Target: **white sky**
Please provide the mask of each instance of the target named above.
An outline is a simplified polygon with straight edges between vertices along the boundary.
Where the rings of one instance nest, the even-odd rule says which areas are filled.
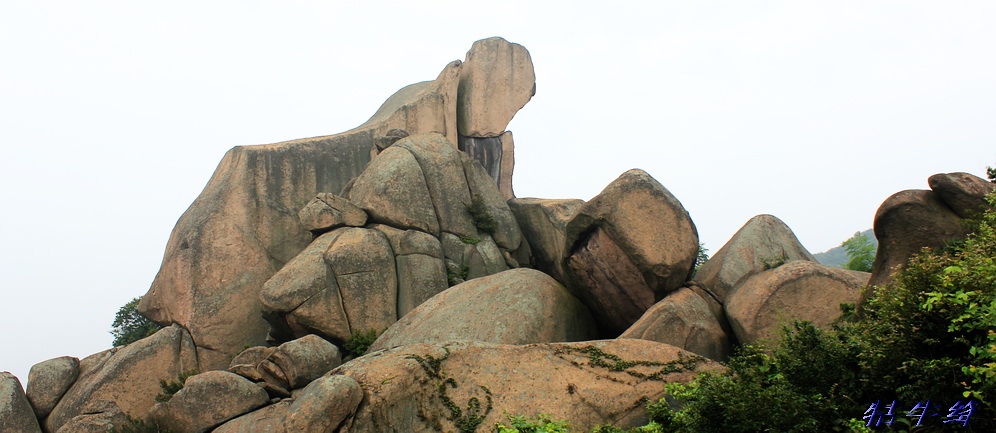
[[[714,253],[751,216],[768,212],[784,220],[812,253],[823,251],[871,225],[875,210],[887,196],[904,189],[926,188],[926,177],[937,172],[965,171],[982,176],[986,165],[996,165],[996,3],[989,1],[659,1],[652,6],[572,1],[435,2],[199,1],[5,1],[0,6],[0,323],[4,336],[0,365],[25,381],[30,365],[60,355],[84,356],[111,347],[110,324],[119,306],[145,293],[157,271],[174,222],[199,193],[227,148],[343,132],[364,122],[392,92],[408,84],[433,79],[449,61],[462,58],[474,40],[499,35],[530,50],[537,75],[537,94],[512,122],[516,145],[515,190],[518,196],[589,199],[626,169],[643,168],[670,190],[688,209],[706,246]]]

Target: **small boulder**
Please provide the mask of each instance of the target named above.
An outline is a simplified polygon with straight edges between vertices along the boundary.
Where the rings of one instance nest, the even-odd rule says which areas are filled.
[[[263,389],[242,377],[226,371],[210,371],[189,377],[181,389],[172,396],[169,401],[157,403],[152,411],[151,418],[167,420],[178,433],[202,433],[229,420],[266,404],[269,398]]]
[[[0,431],[7,433],[41,433],[40,425],[17,377],[7,371],[0,372]]]
[[[560,284],[547,275],[533,269],[519,268],[472,280],[455,286],[429,299],[386,330],[370,347],[370,351],[409,344],[441,342],[452,340],[472,340],[506,344],[523,344],[549,342],[589,340],[595,337],[594,322],[588,310]]]
[[[320,193],[300,210],[298,216],[304,229],[314,232],[324,232],[341,226],[361,227],[366,224],[367,214],[348,200],[342,197],[329,193]]]
[[[792,260],[803,260],[817,262],[816,258],[802,245],[789,227],[779,219],[771,215],[759,215],[752,218],[734,234],[732,238],[705,263],[699,269],[694,275],[694,279],[710,289],[721,301],[725,301],[730,295],[733,288],[752,275],[762,271],[777,263],[782,263]]]
[[[621,334],[619,338],[635,338],[665,343],[706,357],[721,362],[726,362],[732,350],[730,339],[720,323],[720,319],[715,315],[709,304],[720,305],[714,298],[705,299],[693,289],[685,287],[671,293],[652,307],[635,323],[631,327]]]
[[[412,152],[399,146],[392,146],[373,159],[368,166],[355,181],[350,192],[350,200],[364,210],[373,222],[384,223],[395,227],[415,229],[438,235],[440,230],[439,221],[427,186],[425,174]],[[445,138],[440,139],[445,142]]]
[[[827,327],[841,315],[840,303],[854,303],[858,300],[861,287],[867,283],[870,274],[831,267],[808,261],[797,260],[753,275],[735,289],[725,305],[726,313],[738,341],[745,344],[751,344],[776,338],[784,325],[788,325],[794,319],[809,321],[819,327]]]
[[[933,174],[928,179],[928,184],[941,200],[961,218],[973,217],[981,211],[989,207],[985,199],[986,195],[993,192],[996,185],[981,178],[964,172]]]
[[[350,377],[339,375],[328,375],[312,382],[298,395],[288,409],[285,416],[286,432],[331,433],[353,414],[363,398],[363,391],[358,383]]]
[[[266,381],[287,390],[300,388],[341,364],[341,355],[339,350],[335,345],[320,337],[312,334],[282,344],[257,366]]]
[[[41,362],[31,367],[26,391],[26,395],[34,410],[37,417],[41,420],[50,413],[62,396],[77,379],[79,374],[79,358],[64,356]]]

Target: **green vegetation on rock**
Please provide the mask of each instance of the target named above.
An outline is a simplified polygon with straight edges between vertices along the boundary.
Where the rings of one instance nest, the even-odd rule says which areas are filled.
[[[346,353],[343,355],[358,357],[363,355],[376,340],[378,338],[379,332],[372,329],[367,331],[354,331],[349,338],[348,337],[342,346]]]
[[[875,257],[876,251],[876,247],[867,236],[857,231],[851,238],[843,242],[841,246],[845,248],[849,260],[844,265],[845,269],[864,272],[871,272]]]
[[[114,336],[113,347],[123,346],[150,336],[162,328],[147,318],[143,316],[136,310],[141,298],[134,298],[119,309],[112,324],[111,334]]]
[[[474,194],[471,204],[467,205],[467,209],[473,223],[477,229],[481,232],[489,234],[493,234],[498,227],[498,222],[490,212],[480,194]]]
[[[199,370],[193,369],[180,373],[176,381],[172,381],[160,380],[160,387],[162,392],[156,396],[155,400],[158,402],[167,402],[171,400],[174,395],[182,389],[187,379],[192,376],[199,374]]]

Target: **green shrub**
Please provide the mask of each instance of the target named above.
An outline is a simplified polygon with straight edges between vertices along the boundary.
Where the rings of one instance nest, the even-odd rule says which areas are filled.
[[[113,344],[116,347],[126,345],[152,335],[162,328],[147,318],[138,313],[137,308],[141,298],[134,298],[119,309],[112,324],[112,328],[111,333],[114,337]]]
[[[530,418],[523,416],[516,416],[505,414],[511,424],[507,426],[501,423],[497,423],[494,430],[499,433],[568,433],[571,431],[566,421],[555,419],[548,415],[540,414],[535,418]]]
[[[193,369],[180,373],[177,381],[172,381],[160,380],[160,387],[162,392],[156,396],[155,400],[158,402],[169,402],[173,396],[182,389],[187,379],[192,376],[199,374],[198,370],[194,369]]]
[[[467,205],[467,209],[476,228],[481,232],[489,234],[493,234],[498,229],[498,222],[489,211],[480,194],[475,194],[472,198],[471,204]]]
[[[841,246],[845,248],[849,260],[844,266],[845,269],[865,272],[871,272],[875,257],[876,251],[876,247],[868,237],[857,231],[854,236],[843,242]]]
[[[344,343],[343,348],[346,352],[343,356],[350,356],[359,357],[366,353],[369,348],[374,342],[378,338],[379,332],[372,329],[367,331],[354,331],[351,335]]]
[[[788,261],[788,257],[784,254],[780,255],[782,256],[762,258],[761,261],[765,270],[774,269],[784,264]]]
[[[451,287],[458,284],[463,281],[465,281],[469,275],[469,265],[461,265],[461,269],[459,273],[455,273],[451,270],[447,270],[448,285]]]

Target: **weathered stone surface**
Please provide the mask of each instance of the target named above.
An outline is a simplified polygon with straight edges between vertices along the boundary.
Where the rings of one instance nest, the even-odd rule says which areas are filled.
[[[928,184],[941,200],[961,218],[970,218],[989,206],[984,197],[993,191],[996,185],[981,178],[964,172],[936,174],[928,178]]]
[[[472,137],[496,137],[502,134],[516,112],[528,102],[536,91],[534,70],[528,51],[521,45],[508,42],[501,38],[495,37],[475,42],[468,52],[461,71],[459,83],[458,116],[458,130],[461,135]]]
[[[515,198],[512,181],[514,166],[514,143],[512,131],[506,131],[500,136],[502,147],[502,159],[500,163],[500,168],[498,182],[499,189],[503,197],[507,200]]]
[[[695,355],[665,344],[645,340],[619,339],[618,340],[526,345],[503,345],[469,341],[410,345],[371,353],[341,366],[328,374],[350,376],[362,386],[365,396],[356,413],[340,428],[340,432],[400,431],[418,433],[457,430],[442,399],[443,394],[460,408],[465,419],[472,414],[482,416],[481,426],[493,426],[497,421],[507,422],[504,414],[549,414],[555,418],[568,419],[575,431],[588,431],[601,423],[625,427],[646,423],[643,399],[657,400],[663,396],[663,383],[688,381],[702,369],[723,369],[718,363],[703,359],[693,364],[689,362]],[[592,363],[592,357],[610,363],[601,353],[615,355],[626,361],[648,361],[663,364],[684,360],[689,368],[674,373],[655,375],[665,369],[664,365],[639,365],[620,370],[614,370]],[[468,409],[473,398],[480,404],[479,409]],[[443,376],[448,385],[442,386]]]
[[[276,350],[276,347],[260,346],[254,346],[245,349],[233,358],[230,364],[230,368],[239,365],[250,365],[254,367],[269,356],[274,351]]]
[[[772,339],[778,335],[783,325],[787,325],[794,319],[809,321],[820,327],[826,327],[841,314],[839,304],[844,303],[855,303],[859,297],[860,288],[867,283],[870,274],[831,267],[808,261],[797,260],[753,275],[735,289],[725,305],[726,314],[740,343],[749,344]]]
[[[156,403],[151,416],[168,420],[178,433],[202,433],[235,417],[249,412],[267,403],[268,399],[267,393],[263,389],[242,377],[226,371],[210,371],[189,377],[180,391],[176,392],[168,402]]]
[[[286,389],[294,389],[302,387],[341,364],[341,355],[339,349],[333,344],[316,335],[311,334],[282,344],[271,354],[259,364],[259,368],[269,383],[271,378],[279,379],[274,384]]]
[[[325,260],[335,277],[350,329],[360,331],[385,329],[397,320],[397,275],[393,252],[385,235],[379,231],[366,229],[351,228],[345,230],[325,253]]]
[[[320,193],[300,210],[298,214],[302,227],[307,230],[314,232],[323,232],[338,227],[344,226],[361,227],[366,224],[367,216],[365,212],[344,198],[330,193]]]
[[[26,396],[38,418],[42,419],[50,413],[62,396],[77,379],[79,374],[79,358],[64,356],[41,362],[31,367],[26,390]]]
[[[438,219],[440,230],[463,236],[477,237],[477,230],[474,226],[467,211],[466,206],[471,203],[472,192],[468,186],[462,163],[465,156],[454,147],[440,134],[423,134],[402,139],[393,146],[408,150],[418,162],[424,176],[426,186]],[[439,235],[438,231],[432,234]]]
[[[585,202],[577,199],[562,199],[515,198],[508,201],[509,207],[516,219],[522,232],[523,237],[528,241],[532,257],[533,266],[537,269],[552,276],[562,283],[566,282],[563,267],[563,261],[566,257],[565,250],[565,233],[568,222]]]
[[[483,235],[478,243],[474,244],[465,256],[468,268],[468,275],[467,280],[473,279],[495,274],[504,271],[508,269],[507,264],[501,251],[494,241],[490,236]]]
[[[113,402],[104,400],[97,400],[87,404],[81,414],[71,419],[58,430],[58,433],[105,433],[119,427],[126,425],[128,422],[128,416]]]
[[[506,200],[515,198],[512,183],[512,178],[514,166],[514,144],[512,131],[506,131],[497,137],[471,137],[459,136],[459,149],[465,153],[472,159],[478,161],[487,173],[497,184],[502,197]]]
[[[458,80],[462,62],[456,61],[446,66],[435,80],[407,86],[391,96],[369,120],[358,128],[341,134],[266,145],[237,147],[228,152],[201,194],[179,220],[170,237],[161,268],[148,294],[143,297],[138,310],[161,325],[177,322],[190,331],[197,345],[199,358],[205,369],[225,368],[232,357],[246,345],[258,345],[264,342],[269,327],[259,314],[259,295],[264,283],[311,242],[312,236],[299,222],[296,212],[321,191],[339,191],[364,170],[378,139],[397,129],[413,135],[433,132],[443,134],[455,150],[457,143],[456,110]]]
[[[290,406],[286,413],[285,422],[287,432],[332,433],[347,418],[353,414],[363,398],[363,391],[355,380],[349,377],[340,375],[330,375],[318,379],[309,384]]]
[[[285,433],[285,428],[284,419],[289,408],[292,403],[292,400],[284,400],[275,404],[269,405],[233,419],[216,428],[212,433]]]
[[[484,207],[497,223],[497,227],[491,235],[497,245],[507,250],[514,250],[519,247],[521,240],[521,232],[516,220],[509,207],[495,183],[486,174],[480,164],[475,161],[464,159],[463,164],[467,182],[471,191],[479,198]]]
[[[23,433],[41,432],[40,426],[18,378],[9,372],[0,372],[0,432]]]
[[[433,296],[447,289],[448,285],[447,273],[443,259],[423,254],[396,255],[396,260],[398,275],[398,287],[397,308],[398,316],[402,317]]]
[[[73,418],[86,412],[88,404],[98,400],[114,402],[124,413],[136,418],[144,418],[150,413],[155,396],[161,392],[159,380],[173,381],[183,372],[200,368],[193,340],[186,330],[177,325],[164,328],[151,336],[128,345],[95,354],[81,360],[79,378],[66,392],[44,422],[46,431],[58,431],[61,426]]]
[[[417,229],[438,235],[440,230],[438,217],[434,208],[432,199],[426,185],[426,178],[416,159],[409,150],[396,146],[392,146],[376,157],[356,180],[350,193],[351,200],[369,214],[372,220],[397,227]]]
[[[791,260],[804,260],[817,262],[816,258],[802,245],[788,226],[779,219],[771,215],[757,215],[751,219],[734,234],[732,238],[705,263],[698,269],[693,278],[707,287],[722,300],[726,300],[730,295],[732,289],[750,276],[766,269],[766,263],[783,262]]]
[[[711,299],[707,300],[690,288],[683,288],[671,293],[652,307],[635,323],[631,327],[621,334],[619,338],[637,338],[665,343],[706,357],[724,363],[731,353],[732,348],[729,338],[711,308],[708,301],[716,301]]]
[[[443,342],[451,340],[472,340],[506,344],[521,344],[588,340],[596,337],[594,322],[588,310],[560,284],[547,275],[535,270],[522,268],[510,270],[459,284],[435,296],[419,306],[385,331],[371,347],[370,351],[409,344]]]
[[[925,248],[940,249],[953,239],[963,237],[966,233],[959,217],[941,201],[935,192],[924,190],[907,190],[895,194],[886,199],[875,214],[874,231],[879,243],[869,285],[881,286],[886,284],[895,272],[903,268],[909,259]]]

